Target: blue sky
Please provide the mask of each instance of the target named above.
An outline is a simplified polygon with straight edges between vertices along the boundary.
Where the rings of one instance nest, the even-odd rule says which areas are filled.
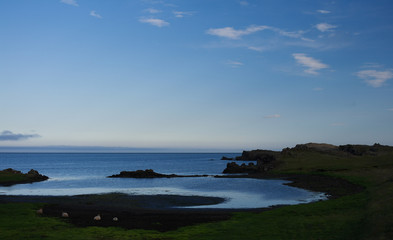
[[[63,0],[26,1],[20,0],[0,0],[0,146],[99,146],[112,147],[220,150],[236,150],[262,148],[278,149],[308,142],[324,142],[334,144],[393,144],[393,2],[389,0],[360,1],[270,0],[129,0],[109,1]]]

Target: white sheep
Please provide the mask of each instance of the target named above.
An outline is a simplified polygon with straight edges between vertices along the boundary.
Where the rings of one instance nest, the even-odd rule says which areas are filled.
[[[115,217],[114,216],[113,221],[118,221],[118,219],[119,218]]]
[[[62,212],[62,217],[67,218],[69,217],[69,214],[66,212]]]
[[[99,213],[98,215],[93,218],[95,221],[100,221],[101,219],[101,217]]]
[[[39,214],[43,214],[43,209],[41,208],[37,210],[36,213]]]

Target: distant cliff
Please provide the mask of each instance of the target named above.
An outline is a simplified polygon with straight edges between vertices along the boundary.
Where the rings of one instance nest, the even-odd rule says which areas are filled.
[[[373,145],[352,145],[350,144],[338,146],[324,143],[309,143],[305,144],[299,144],[292,148],[286,148],[281,151],[259,150],[243,151],[242,155],[235,158],[235,160],[242,161],[257,161],[256,163],[242,164],[240,165],[235,162],[228,163],[226,168],[224,169],[223,173],[263,173],[271,170],[280,164],[280,158],[294,156],[302,152],[319,152],[336,155],[351,155],[355,156],[370,155],[376,155],[380,153],[393,150],[393,147],[381,145],[377,143]],[[223,157],[222,160],[234,160],[229,158]]]

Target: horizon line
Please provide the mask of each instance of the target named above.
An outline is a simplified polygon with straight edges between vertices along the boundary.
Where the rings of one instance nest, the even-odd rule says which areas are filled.
[[[0,153],[238,153],[243,151],[242,149],[228,148],[207,148],[175,147],[116,147],[94,146],[78,146],[59,145],[55,146],[0,146]]]

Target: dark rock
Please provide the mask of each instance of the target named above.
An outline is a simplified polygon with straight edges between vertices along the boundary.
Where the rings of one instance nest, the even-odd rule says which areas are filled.
[[[155,172],[151,169],[145,169],[147,170],[127,171],[123,171],[119,173],[121,174],[117,174],[110,176],[107,177],[111,178],[166,178],[185,177],[206,177],[209,175],[188,175],[164,174],[157,173]]]
[[[244,151],[240,158],[244,161],[249,160],[247,161],[253,160],[258,162],[256,164],[252,163],[248,163],[248,166],[244,163],[240,165],[234,162],[228,163],[226,168],[224,169],[223,173],[260,173],[269,171],[275,167],[278,163],[278,157],[280,156],[280,152],[271,151],[265,150],[255,150],[251,151]]]
[[[389,146],[386,146],[376,143],[375,144],[371,146],[367,145],[353,145],[349,144],[345,145],[340,145],[338,148],[338,150],[343,152],[358,156],[367,155],[375,155],[382,152],[391,151],[393,148],[393,147]]]
[[[331,154],[336,154],[340,151],[338,151],[339,147],[331,144],[321,143],[308,143],[304,144],[297,144],[295,147],[291,148],[284,148],[281,152],[281,156],[295,156],[299,153],[306,152],[315,152]]]
[[[15,174],[24,174],[20,171],[18,171],[11,168],[7,168],[9,169],[5,169],[1,171],[0,172],[0,173]]]
[[[119,178],[158,178],[169,177],[172,175],[168,175],[160,174],[155,172],[151,169],[146,169],[146,170],[128,171],[124,171],[120,172],[120,174],[109,176],[112,178],[118,177]]]
[[[37,171],[33,169],[31,169],[27,174],[28,177],[35,181],[43,181],[48,179],[50,178],[46,176],[41,174]]]
[[[267,150],[261,150],[257,149],[259,150],[245,151],[243,151],[242,156],[237,158],[236,159],[236,160],[253,161],[257,161],[270,162],[276,160],[280,154],[280,152]]]
[[[224,156],[220,159],[223,160],[233,160],[233,158],[229,158],[229,157]]]
[[[289,148],[283,149],[283,153],[285,151],[311,151],[326,152],[330,152],[335,151],[339,148],[336,146],[331,144],[321,143],[307,143],[305,144],[298,144],[293,148]]]
[[[237,163],[233,162],[229,163],[228,163],[226,168],[224,169],[223,173],[253,173],[258,172],[258,168],[255,164],[251,163],[250,162],[247,166],[244,162],[242,165],[238,165]]]

